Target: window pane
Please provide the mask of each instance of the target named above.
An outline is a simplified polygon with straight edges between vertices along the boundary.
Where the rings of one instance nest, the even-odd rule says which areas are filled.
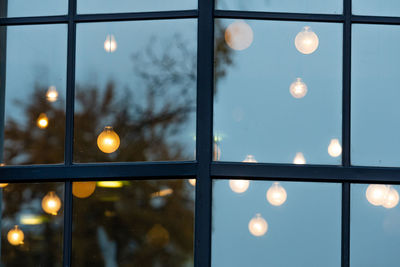
[[[353,14],[365,15],[386,16],[399,16],[400,14],[400,2],[396,0],[374,1],[376,0],[353,0],[352,7]]]
[[[213,192],[213,221],[212,244],[212,267],[229,266],[234,267],[251,266],[278,266],[282,267],[303,266],[314,266],[337,267],[341,266],[341,184],[275,182],[238,180],[234,181],[220,180],[222,181],[214,181]]]
[[[22,0],[0,0],[0,17],[16,17],[39,16],[62,15],[67,14],[68,10],[68,0],[42,0],[38,1]]]
[[[225,161],[243,161],[250,154],[256,162],[286,163],[341,164],[341,156],[342,50],[342,24],[286,22],[217,20],[216,27],[215,79],[216,78],[214,117],[215,151],[214,159]]]
[[[75,124],[75,161],[80,162],[194,160],[195,138],[196,78],[197,24],[195,20],[172,20],[170,21],[152,21],[82,24],[78,25],[77,32],[76,83]]]
[[[122,181],[82,182],[73,184],[73,239],[72,266],[193,266],[193,238],[194,216],[194,187],[186,180],[149,180],[145,181]]]
[[[158,0],[135,1],[127,0],[112,1],[104,0],[77,0],[77,9],[78,13],[110,13],[133,12],[160,11],[179,10],[197,9],[197,0],[168,0],[170,1]]]
[[[400,207],[398,204],[400,186],[378,185],[352,185],[351,190],[352,197],[351,198],[351,254],[350,258],[352,267],[381,266],[396,266],[400,260],[399,250],[400,244]]]
[[[65,113],[66,69],[67,47],[67,25],[41,25],[39,26],[13,26],[0,28],[1,35],[0,42],[1,49],[0,62],[0,99],[5,100],[5,127],[0,131],[4,133],[4,144],[3,159],[6,164],[34,164],[63,163],[64,157]]]
[[[400,27],[396,26],[361,25],[353,25],[352,55],[352,115],[351,122],[352,136],[351,141],[352,163],[356,165],[391,166],[400,166],[399,156],[400,146],[400,126],[397,122],[400,115],[400,107],[397,100],[400,99],[400,92],[397,87],[399,78],[398,63],[400,52],[396,45],[400,40]]]
[[[216,0],[216,5],[217,9],[226,10],[237,10],[256,11],[279,12],[309,13],[321,13],[338,14],[342,13],[343,7],[343,1],[339,0],[327,0],[323,1],[315,0],[248,0],[244,1],[240,0]]]
[[[64,204],[64,183],[58,183],[22,184],[20,183],[8,184],[1,184],[0,195],[2,211],[1,224],[1,260],[2,266],[30,266],[53,267],[61,267],[63,259],[63,238],[64,218],[63,214]]]

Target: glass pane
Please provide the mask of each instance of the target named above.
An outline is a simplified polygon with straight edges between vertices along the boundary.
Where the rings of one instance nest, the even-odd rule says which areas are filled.
[[[112,1],[104,0],[77,0],[77,9],[78,13],[109,13],[132,12],[161,11],[180,10],[197,9],[197,0],[168,0],[170,1],[158,0],[135,1],[127,0]]]
[[[216,29],[215,77],[216,81],[214,104],[214,131],[216,143],[214,159],[225,161],[244,161],[249,154],[253,161],[277,163],[341,164],[341,158],[342,46],[342,24],[333,24],[296,22],[252,21],[217,20]]]
[[[351,254],[350,258],[352,267],[385,266],[397,266],[400,260],[399,250],[400,244],[400,215],[399,194],[400,186],[384,185],[352,185],[351,190],[352,197],[351,198]]]
[[[193,266],[193,246],[194,208],[194,187],[186,180],[149,180],[145,181],[113,181],[91,182],[77,182],[73,184],[74,204],[73,215],[72,266],[171,266],[181,267]]]
[[[309,13],[322,13],[337,14],[341,14],[343,9],[343,0],[326,0],[322,1],[316,0],[248,0],[244,1],[240,0],[216,0],[216,5],[217,9],[226,10],[235,10],[256,11],[279,12]]]
[[[361,25],[353,25],[352,58],[352,110],[351,127],[352,131],[351,146],[352,164],[357,165],[390,166],[400,166],[399,156],[400,146],[400,126],[397,122],[400,115],[400,107],[397,102],[400,97],[400,91],[397,89],[399,76],[398,67],[398,59],[400,56],[400,52],[396,44],[400,41],[400,27],[396,26]]]
[[[76,87],[75,121],[75,161],[82,162],[193,160],[195,145],[196,74],[197,28],[195,20],[174,20],[170,21],[152,21],[82,24],[78,25],[77,32]]]
[[[68,0],[42,0],[38,1],[22,0],[0,0],[0,17],[19,17],[42,16],[59,15],[63,15],[68,13]]]
[[[1,266],[30,266],[53,267],[61,267],[63,259],[63,239],[64,217],[63,213],[64,205],[64,183],[58,183],[22,184],[20,183],[4,184],[0,184],[0,195],[2,214],[0,222],[1,226]]]
[[[241,180],[221,181],[214,181],[213,196],[212,267],[229,266],[233,267],[254,266],[277,266],[282,267],[305,266],[314,266],[337,267],[341,266],[341,184],[282,182],[255,181]]]
[[[400,2],[396,0],[387,0],[383,1],[369,0],[353,0],[352,4],[352,8],[353,14],[363,15],[386,16],[399,16],[400,14]]]
[[[1,131],[4,136],[4,142],[3,161],[7,164],[37,164],[60,163],[64,162],[65,109],[67,42],[67,25],[41,25],[39,26],[13,26],[0,28],[0,35],[5,38],[0,38],[1,53],[0,58],[0,99],[5,102],[5,122],[1,121],[0,125],[5,124]]]

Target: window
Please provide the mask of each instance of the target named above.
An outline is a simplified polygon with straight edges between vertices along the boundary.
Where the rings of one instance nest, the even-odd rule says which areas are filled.
[[[0,0],[0,148],[1,264],[7,266],[195,266],[199,267],[246,266],[250,262],[255,266],[311,266],[348,267],[397,265],[398,259],[400,212],[399,197],[400,171],[397,90],[399,52],[396,45],[400,37],[400,7],[395,0],[377,4],[373,1],[347,0],[318,1],[314,0],[226,0],[118,1],[66,0],[16,1]]]

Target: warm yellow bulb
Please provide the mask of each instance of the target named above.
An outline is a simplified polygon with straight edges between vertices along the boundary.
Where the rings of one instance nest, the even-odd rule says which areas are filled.
[[[112,35],[107,35],[106,39],[104,43],[104,48],[107,53],[113,53],[117,48],[117,43],[115,39],[114,35],[110,34]]]
[[[0,183],[0,188],[4,188],[4,187],[8,186],[8,183]]]
[[[379,206],[384,204],[385,198],[389,190],[389,187],[385,185],[379,184],[372,184],[370,185],[369,185],[366,191],[366,197],[367,199],[372,205]]]
[[[119,188],[123,187],[123,182],[121,181],[99,181],[98,183],[97,181],[97,186],[105,188]]]
[[[266,197],[268,201],[271,205],[278,206],[279,206],[286,202],[287,196],[286,190],[277,182],[274,182],[272,186],[269,188],[267,192]]]
[[[399,203],[399,194],[396,189],[392,188],[394,187],[389,186],[389,189],[386,195],[383,203],[382,206],[388,209],[393,208]]]
[[[48,118],[46,114],[45,113],[41,113],[38,118],[37,121],[37,125],[40,129],[44,129],[47,128],[48,124]]]
[[[299,152],[297,153],[296,154],[296,155],[293,161],[294,164],[306,164],[306,160],[303,154],[304,153]]]
[[[342,152],[342,148],[340,143],[338,139],[332,139],[328,147],[328,152],[331,157],[336,157],[340,156]]]
[[[290,86],[290,91],[291,95],[295,98],[302,98],[306,95],[308,90],[307,85],[303,82],[301,78],[296,78],[296,79]]]
[[[50,86],[46,94],[46,98],[49,102],[53,102],[57,101],[58,97],[58,93],[55,86]]]
[[[80,198],[86,198],[92,195],[94,192],[96,188],[96,182],[73,182],[72,189],[72,193],[75,197]]]
[[[248,225],[248,228],[251,234],[255,236],[262,236],[266,233],[268,229],[268,225],[265,219],[261,217],[261,215],[260,214],[256,214],[256,216],[251,219]]]
[[[196,184],[196,179],[189,179],[188,182],[193,186],[197,185]]]
[[[57,215],[57,213],[60,209],[61,207],[61,202],[60,198],[56,195],[54,191],[50,191],[42,200],[42,207],[45,212],[52,215]]]
[[[238,193],[244,193],[248,189],[250,182],[247,180],[230,180],[229,183],[229,185],[233,192]]]
[[[19,225],[15,225],[13,229],[9,230],[8,235],[7,233],[7,238],[10,244],[15,246],[23,244],[24,237],[24,233],[23,232],[18,226]]]
[[[307,26],[302,29],[302,31],[297,34],[295,40],[295,46],[297,50],[303,54],[310,54],[314,52],[318,47],[319,43],[319,39],[317,35],[313,32],[309,26]]]
[[[247,155],[245,159],[244,161],[243,159],[243,162],[250,163],[257,163],[257,160],[254,159],[256,158],[252,155]]]
[[[117,133],[115,132],[111,126],[106,126],[102,132],[100,134],[97,139],[97,144],[100,150],[105,153],[112,153],[114,152],[119,148],[120,144],[120,139]]]
[[[230,47],[235,50],[244,50],[246,49],[252,44],[254,36],[252,28],[246,23],[243,21],[237,21],[235,22],[234,22],[228,26],[225,32],[225,40],[229,47]]]

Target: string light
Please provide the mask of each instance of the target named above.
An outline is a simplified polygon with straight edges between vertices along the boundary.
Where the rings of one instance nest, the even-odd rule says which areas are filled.
[[[40,129],[44,129],[47,128],[48,124],[48,118],[46,114],[45,113],[41,113],[38,118],[37,121],[37,125]]]
[[[87,198],[93,194],[96,188],[96,182],[73,182],[72,187],[72,193],[75,197],[80,198]]]
[[[331,157],[336,157],[340,156],[342,152],[342,148],[338,139],[332,139],[328,147],[328,152]]]
[[[319,39],[317,35],[313,32],[309,26],[304,26],[306,27],[303,27],[302,31],[297,34],[295,40],[295,46],[298,51],[304,54],[310,54],[314,52],[318,47],[319,43]]]
[[[268,201],[271,205],[278,206],[279,206],[286,202],[287,196],[286,190],[277,182],[274,182],[272,186],[269,188],[267,192],[266,197]]]
[[[114,35],[110,34],[112,35],[107,35],[106,39],[104,43],[104,48],[107,53],[113,53],[117,48],[117,43],[115,39]]]
[[[251,219],[248,225],[248,228],[251,234],[258,237],[261,236],[265,235],[268,229],[268,225],[266,221],[261,215],[262,214],[256,214],[256,216]]]
[[[197,185],[196,184],[196,179],[188,179],[188,182],[193,186]]]
[[[299,152],[297,153],[296,154],[296,155],[293,161],[294,164],[306,164],[306,160],[303,154],[304,153]]]
[[[115,132],[111,126],[106,126],[102,132],[99,135],[97,139],[97,144],[100,150],[105,153],[112,153],[114,152],[119,148],[120,144],[120,139],[117,133]]]
[[[50,86],[46,94],[46,98],[49,102],[53,102],[57,101],[58,97],[58,93],[55,86]]]
[[[301,78],[296,78],[296,79],[290,86],[290,91],[291,95],[295,98],[302,98],[306,95],[308,90],[307,85],[303,82]]]
[[[229,47],[230,47],[235,50],[244,50],[246,49],[252,44],[254,36],[253,32],[251,28],[248,24],[243,21],[239,20],[241,21],[236,21],[229,25],[226,30],[225,33],[225,40]]]
[[[23,232],[18,226],[19,225],[15,225],[13,229],[12,229],[8,232],[7,237],[8,240],[11,245],[16,246],[23,244],[24,237],[24,233]]]
[[[60,209],[61,207],[61,202],[60,198],[56,195],[54,191],[50,191],[42,200],[42,207],[45,212],[52,215],[57,215],[57,213]]]

